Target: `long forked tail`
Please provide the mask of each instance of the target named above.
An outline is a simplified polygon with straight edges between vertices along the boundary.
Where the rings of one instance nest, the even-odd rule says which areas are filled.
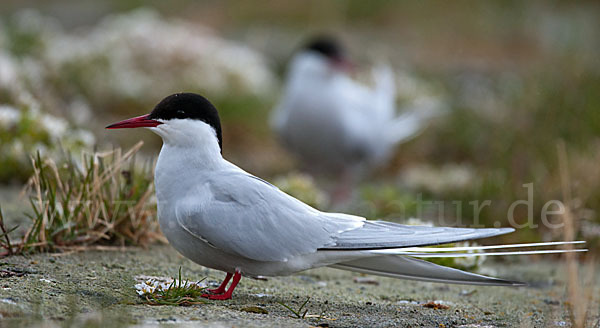
[[[563,241],[477,246],[453,246],[447,244],[464,241],[485,238],[513,232],[513,228],[486,228],[482,229],[416,226],[410,226],[384,221],[365,221],[362,227],[344,232],[337,236],[335,243],[318,250],[325,251],[338,251],[359,252],[361,257],[345,262],[337,263],[331,266],[336,268],[398,278],[436,282],[465,284],[514,286],[523,285],[521,283],[488,277],[438,265],[416,258],[443,257],[467,257],[497,255],[524,255],[588,251],[584,249],[571,247],[575,245],[581,245],[586,241]],[[571,245],[567,249],[548,249],[550,247]],[[331,214],[333,219],[339,218],[340,214]]]
[[[525,283],[494,278],[467,272],[452,268],[442,266],[426,261],[404,256],[387,255],[366,258],[330,265],[334,268],[395,278],[432,282],[497,286],[523,286]]]

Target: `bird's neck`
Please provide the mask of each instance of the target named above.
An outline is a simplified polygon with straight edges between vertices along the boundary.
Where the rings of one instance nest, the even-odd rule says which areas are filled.
[[[186,170],[184,171],[174,172],[178,175],[184,175],[199,170],[213,170],[218,169],[227,163],[222,157],[217,134],[213,128],[204,122],[197,120],[175,120],[151,129],[156,133],[162,137],[163,144],[157,165],[157,171]]]
[[[228,162],[222,157],[220,147],[214,129],[199,121],[183,121],[169,122],[170,126],[163,127],[159,126],[154,130],[163,138],[163,145],[157,163],[155,173],[155,181],[158,199],[168,199],[173,192],[181,188],[186,189],[201,181],[202,177],[227,168]]]
[[[310,81],[314,82],[323,81],[327,81],[336,78],[340,75],[339,71],[332,68],[326,60],[315,54],[311,53],[299,53],[292,60],[290,72],[288,77],[291,83],[297,82],[303,82]]]
[[[155,181],[156,195],[160,206],[165,206],[184,191],[190,191],[207,177],[211,175],[215,172],[227,169],[229,162],[222,158],[218,147],[182,147],[174,145],[168,143],[164,143],[158,158],[155,171]]]
[[[164,143],[159,156],[156,169],[158,174],[160,170],[166,173],[180,175],[193,174],[198,171],[208,171],[219,170],[226,166],[226,162],[221,155],[219,145],[202,144],[193,146],[185,145],[176,145],[168,143]]]

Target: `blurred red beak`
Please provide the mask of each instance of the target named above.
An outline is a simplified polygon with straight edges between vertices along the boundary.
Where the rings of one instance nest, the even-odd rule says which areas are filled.
[[[148,118],[149,115],[143,115],[141,116],[132,118],[115,123],[107,126],[106,129],[132,128],[145,127],[155,127],[163,123],[153,120]]]
[[[345,58],[337,58],[333,60],[333,66],[337,69],[348,73],[352,73],[355,71],[355,67],[354,63],[349,60]]]

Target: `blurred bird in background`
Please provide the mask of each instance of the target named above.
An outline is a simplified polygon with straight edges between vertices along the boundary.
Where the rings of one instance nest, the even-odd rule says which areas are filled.
[[[338,204],[349,199],[355,182],[374,168],[383,165],[392,154],[395,146],[412,138],[422,131],[429,121],[442,112],[438,103],[426,103],[399,113],[396,109],[396,88],[394,74],[389,65],[380,64],[371,71],[375,86],[370,87],[353,80],[350,73],[353,67],[345,50],[336,39],[326,36],[320,36],[313,39],[294,55],[289,65],[282,98],[271,114],[271,127],[277,134],[284,146],[300,160],[302,168],[313,174],[326,175],[332,179],[335,185],[330,196],[332,204]]]

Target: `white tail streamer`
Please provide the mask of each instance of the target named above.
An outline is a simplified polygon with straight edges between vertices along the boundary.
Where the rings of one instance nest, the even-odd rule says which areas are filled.
[[[408,252],[455,252],[463,251],[482,250],[498,249],[515,248],[538,247],[545,246],[554,246],[574,244],[585,244],[585,241],[566,241],[562,242],[544,242],[534,243],[512,244],[497,245],[479,246],[450,247],[416,247],[402,248],[401,250]]]
[[[575,249],[571,250],[548,250],[526,251],[517,251],[495,252],[464,253],[428,253],[408,252],[404,252],[397,250],[378,250],[370,251],[370,253],[385,255],[402,255],[414,257],[425,258],[433,258],[466,257],[489,256],[523,255],[546,254],[562,253],[581,252],[586,252],[588,249]]]

